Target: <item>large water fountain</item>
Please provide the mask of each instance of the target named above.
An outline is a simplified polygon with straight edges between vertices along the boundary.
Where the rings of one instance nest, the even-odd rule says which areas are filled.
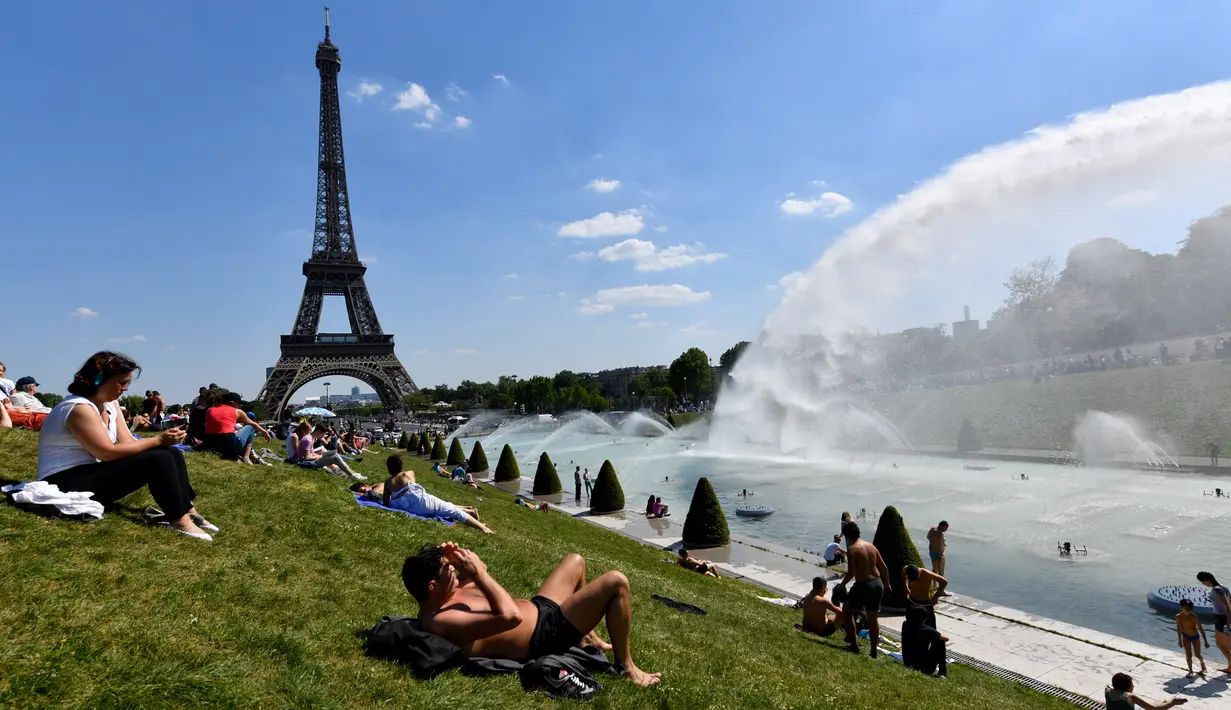
[[[553,431],[499,430],[484,442],[488,449],[509,442],[527,465],[545,448],[560,466],[581,466],[595,472],[605,458],[614,462],[630,502],[654,493],[677,505],[687,501],[698,476],[709,476],[730,514],[745,487],[778,512],[767,520],[731,519],[732,534],[817,550],[837,530],[841,511],[897,505],[917,542],[942,517],[951,523],[948,571],[953,590],[1120,635],[1161,643],[1165,621],[1145,610],[1145,591],[1160,584],[1191,583],[1198,569],[1219,569],[1216,552],[1231,533],[1231,502],[1202,494],[1230,482],[1181,472],[989,461],[985,470],[968,471],[958,459],[919,455],[893,423],[860,400],[859,387],[877,366],[877,353],[862,347],[870,328],[897,329],[965,302],[991,306],[1010,267],[1088,238],[1107,225],[1102,210],[1116,194],[1165,186],[1192,219],[1222,205],[1221,180],[1231,164],[1231,83],[1218,83],[1078,115],[1067,125],[1035,129],[1020,139],[962,159],[848,231],[806,272],[784,281],[785,297],[735,368],[710,423],[644,438],[643,433],[579,415]],[[1175,464],[1140,425],[1120,416],[1097,412],[1076,423],[1073,439],[1090,459],[1102,458],[1108,448],[1153,467]],[[1067,540],[1089,548],[1088,557],[1061,559],[1055,543]]]

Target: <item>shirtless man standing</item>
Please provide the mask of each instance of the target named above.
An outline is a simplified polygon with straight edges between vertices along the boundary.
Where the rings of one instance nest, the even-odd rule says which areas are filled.
[[[803,620],[798,629],[825,637],[832,635],[836,629],[835,620],[841,619],[843,612],[842,606],[834,604],[831,600],[826,598],[827,582],[823,577],[815,577],[813,581],[813,588],[809,595],[803,599]]]
[[[631,620],[631,593],[627,578],[619,571],[609,571],[586,584],[584,558],[572,553],[549,576],[532,599],[514,599],[490,574],[478,555],[449,541],[438,546],[429,545],[403,563],[402,578],[406,587],[419,604],[419,619],[423,628],[459,646],[467,657],[502,658],[522,662],[548,655],[560,654],[584,641],[607,651],[613,648],[620,673],[640,687],[659,683],[660,674],[644,672],[633,663],[630,648]],[[604,618],[614,645],[603,643],[593,631]]]
[[[945,534],[949,528],[947,521],[942,520],[939,524],[928,531],[927,536],[929,543],[929,556],[931,560],[932,570],[935,574],[943,576],[945,571],[945,556],[947,547]]]
[[[876,547],[872,544],[860,539],[860,529],[855,522],[845,522],[842,527],[842,532],[847,542],[847,571],[841,583],[844,588],[853,577],[854,581],[843,605],[843,623],[849,645],[846,649],[859,654],[855,624],[855,615],[860,611],[864,611],[867,620],[871,646],[870,655],[875,659],[878,653],[879,631],[878,615],[883,595],[892,591],[887,567]]]

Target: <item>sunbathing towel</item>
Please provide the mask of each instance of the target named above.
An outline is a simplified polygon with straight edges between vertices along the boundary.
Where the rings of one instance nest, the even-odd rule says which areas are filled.
[[[355,501],[362,506],[371,507],[402,514],[415,519],[429,521],[439,522],[447,526],[453,526],[455,521],[440,517],[427,517],[414,514],[404,510],[388,507],[383,505],[378,501],[366,498],[362,494],[354,493]]]
[[[92,493],[82,491],[62,492],[56,485],[41,481],[32,481],[5,486],[1,490],[7,494],[12,504],[20,508],[44,512],[55,511],[60,515],[85,519],[102,519],[105,509],[102,504],[92,499]]]

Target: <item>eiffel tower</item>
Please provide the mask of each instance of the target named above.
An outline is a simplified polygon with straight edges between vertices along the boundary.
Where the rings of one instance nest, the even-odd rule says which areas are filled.
[[[344,159],[337,79],[341,64],[338,48],[330,42],[329,11],[326,7],[324,40],[318,44],[315,60],[320,76],[320,107],[316,217],[311,257],[302,266],[307,281],[292,333],[281,337],[281,355],[258,397],[270,417],[281,419],[291,394],[307,383],[326,376],[348,376],[361,380],[375,389],[386,409],[400,406],[402,396],[418,389],[394,352],[394,336],[383,332],[364,281],[366,266],[359,260],[352,229]],[[325,296],[342,296],[345,300],[351,328],[349,333],[318,333],[321,310]]]

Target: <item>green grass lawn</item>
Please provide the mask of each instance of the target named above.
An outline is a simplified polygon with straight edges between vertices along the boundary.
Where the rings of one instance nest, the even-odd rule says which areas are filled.
[[[1068,450],[1073,446],[1071,433],[1078,417],[1090,410],[1128,413],[1138,418],[1157,436],[1160,443],[1173,455],[1205,456],[1208,443],[1219,442],[1223,451],[1231,451],[1231,365],[1219,360],[1164,367],[1153,367],[1062,376],[1035,384],[1028,381],[1001,382],[947,389],[898,392],[869,398],[869,403],[901,428],[912,444],[953,446],[963,419],[970,417],[985,447]]]
[[[634,655],[641,668],[664,673],[661,687],[640,690],[614,677],[599,678],[606,687],[592,705],[601,708],[1042,708],[1068,707],[1056,700],[963,667],[953,667],[948,682],[926,678],[883,658],[855,657],[790,629],[798,613],[758,601],[755,588],[736,581],[707,579],[661,562],[667,555],[582,521],[520,508],[499,491],[472,491],[425,473],[427,464],[413,461],[424,487],[459,503],[477,505],[496,537],[356,506],[341,479],[284,465],[255,469],[196,454],[187,456],[201,511],[222,528],[212,545],[144,526],[120,510],[92,523],[47,519],[0,504],[0,707],[198,708],[209,707],[315,708],[356,707],[530,708],[554,705],[547,697],[524,694],[515,678],[469,679],[452,672],[431,681],[417,681],[404,668],[365,657],[358,634],[387,614],[415,615],[416,606],[399,581],[401,560],[424,543],[453,539],[478,551],[497,579],[516,596],[529,596],[565,553],[583,553],[591,576],[612,568],[627,573],[633,589]],[[0,479],[29,479],[36,471],[36,435],[0,429]],[[680,614],[650,599],[655,593],[698,605],[710,613],[704,618]],[[382,454],[358,465],[373,480],[384,470]],[[138,510],[151,501],[141,492],[124,501]]]

